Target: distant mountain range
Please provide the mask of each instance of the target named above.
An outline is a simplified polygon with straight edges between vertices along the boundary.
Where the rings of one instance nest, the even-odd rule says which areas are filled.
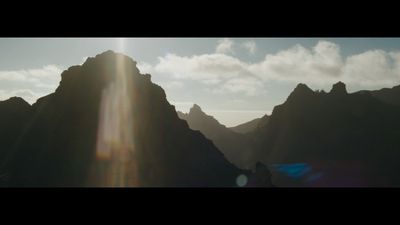
[[[191,130],[185,121],[179,119],[174,107],[168,103],[163,89],[151,82],[151,76],[147,74],[140,74],[135,61],[124,55],[108,51],[93,57],[88,58],[82,66],[73,66],[63,72],[60,84],[54,93],[41,98],[31,106],[19,97],[0,102],[0,180],[2,186],[13,187],[65,187],[98,186],[181,187],[238,187],[238,179],[245,177],[247,182],[241,182],[241,186],[271,186],[269,176],[257,181],[257,174],[247,170],[239,169],[229,162],[219,150],[206,138],[200,132]]]
[[[271,115],[266,115],[235,127],[227,128],[212,117],[203,112],[199,105],[194,105],[188,113],[177,112],[168,102],[163,89],[152,82],[150,74],[140,74],[135,61],[124,55],[108,51],[87,59],[83,65],[71,67],[63,72],[61,82],[55,92],[39,99],[32,106],[18,96],[0,102],[0,185],[7,187],[80,187],[84,186],[201,187],[273,186],[342,186],[400,186],[400,86],[372,91],[347,92],[345,83],[340,82],[334,84],[329,92],[312,90],[305,84],[298,84],[283,104],[274,107]]]
[[[275,107],[271,116],[264,116],[265,123],[261,123],[262,119],[257,119],[230,129],[236,133],[230,133],[229,129],[220,124],[213,118],[202,113],[180,114],[180,117],[187,120],[191,128],[203,132],[206,137],[211,139],[232,162],[243,168],[252,168],[258,160],[268,164],[273,174],[273,183],[279,186],[400,186],[400,144],[398,140],[400,136],[400,86],[373,91],[361,91],[349,94],[344,83],[339,82],[334,84],[330,92],[312,90],[304,84],[299,84],[289,96],[284,103]],[[244,155],[249,156],[245,162],[239,161]],[[230,146],[224,143],[232,143]],[[246,143],[243,147],[240,143]]]
[[[228,160],[229,160],[237,166],[241,168],[249,169],[253,169],[257,160],[253,154],[254,153],[253,146],[254,148],[253,140],[249,137],[242,133],[236,132],[229,128],[221,124],[214,118],[210,116],[203,112],[201,108],[195,103],[187,114],[178,111],[178,116],[182,119],[187,121],[190,128],[202,132],[208,139],[212,140],[215,145],[222,151]],[[250,130],[249,126],[244,125],[242,129],[244,130],[246,129]]]
[[[398,172],[400,168],[400,144],[398,140],[400,133],[400,120],[396,119],[400,116],[400,105],[394,100],[400,98],[398,88],[386,89],[379,91],[364,91],[348,94],[344,83],[340,82],[334,85],[329,93],[313,91],[304,84],[299,84],[283,104],[275,107],[272,114],[268,125],[256,130],[252,135],[258,142],[257,150],[260,157],[270,164],[281,163],[305,163],[319,170],[321,174],[319,179],[310,179],[306,175],[301,180],[302,185],[329,186],[400,186],[400,178]]]
[[[230,129],[238,133],[246,134],[255,130],[259,127],[265,126],[268,122],[269,120],[269,116],[267,115],[265,115],[261,118],[257,118],[245,123],[238,125],[234,127],[230,127]]]

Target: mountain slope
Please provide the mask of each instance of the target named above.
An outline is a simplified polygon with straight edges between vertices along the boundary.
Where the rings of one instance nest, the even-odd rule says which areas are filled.
[[[281,164],[288,165],[298,163],[310,165],[320,170],[319,179],[314,179],[305,177],[303,181],[306,185],[327,186],[400,186],[400,178],[398,174],[400,168],[398,162],[400,158],[400,143],[398,142],[400,122],[397,118],[400,114],[400,107],[380,100],[372,95],[361,92],[350,94],[346,91],[345,84],[340,82],[335,84],[329,93],[313,91],[303,84],[299,84],[283,104],[275,107],[269,121],[268,125],[257,130],[251,134],[257,141],[257,149],[259,155],[267,164]],[[287,181],[275,179],[276,185],[286,185]]]
[[[9,177],[5,182],[6,186],[163,186],[236,186],[236,178],[241,174],[249,174],[249,171],[240,170],[227,161],[214,145],[199,132],[189,129],[187,123],[179,119],[173,106],[169,104],[162,88],[152,83],[150,75],[142,75],[136,67],[136,63],[130,57],[108,51],[89,59],[81,66],[74,66],[63,72],[60,84],[55,92],[40,99],[30,107],[31,112],[26,130],[20,134],[20,140],[11,154],[12,159],[3,170]]]
[[[384,88],[379,90],[369,91],[360,91],[359,93],[365,94],[369,94],[378,99],[384,102],[395,105],[400,105],[400,85],[390,88]]]
[[[26,125],[28,121],[31,112],[31,108],[29,104],[21,98],[13,97],[4,101],[0,101],[0,168],[5,164],[9,154],[10,154],[18,140],[19,135],[23,132]]]
[[[234,127],[232,127],[228,128],[238,133],[246,134],[255,130],[259,127],[262,126],[264,126],[268,123],[269,117],[268,115],[264,115],[263,117],[254,119],[252,120],[236,126]]]
[[[251,138],[243,134],[235,132],[221,124],[214,118],[204,113],[198,105],[194,104],[190,110],[188,114],[178,112],[178,116],[182,119],[187,121],[190,128],[194,130],[198,130],[204,134],[208,139],[212,140],[215,145],[223,152],[227,159],[236,165],[241,168],[245,168],[250,169],[254,167],[257,161],[256,157],[253,154],[253,142]]]

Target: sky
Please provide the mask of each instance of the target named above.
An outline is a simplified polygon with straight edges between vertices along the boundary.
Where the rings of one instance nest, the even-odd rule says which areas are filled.
[[[270,113],[276,105],[282,104],[298,83],[305,83],[312,89],[329,91],[334,83],[341,81],[346,83],[348,91],[371,90],[394,86],[400,84],[400,38],[0,38],[0,100],[5,100],[12,96],[20,96],[32,104],[38,98],[53,92],[59,84],[61,72],[71,66],[82,64],[87,57],[91,57],[108,50],[124,53],[135,60],[140,72],[152,74],[152,81],[164,88],[168,101],[181,111],[187,112],[194,103],[198,104],[206,113],[213,116],[225,126],[233,126]]]

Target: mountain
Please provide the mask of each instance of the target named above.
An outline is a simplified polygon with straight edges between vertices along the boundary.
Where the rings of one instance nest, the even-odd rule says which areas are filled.
[[[0,101],[0,166],[6,163],[7,157],[12,150],[12,148],[18,140],[18,135],[24,132],[24,128],[29,118],[31,112],[31,108],[29,104],[21,98],[17,97],[13,97],[4,101]]]
[[[174,107],[168,103],[164,90],[152,82],[150,74],[141,74],[136,66],[136,62],[124,55],[108,51],[93,57],[89,57],[83,65],[71,67],[61,73],[62,80],[55,92],[39,99],[32,106],[28,105],[21,99],[13,99],[0,103],[0,123],[7,125],[1,127],[2,137],[0,144],[8,151],[6,163],[1,167],[1,174],[8,178],[2,180],[3,186],[22,187],[138,186],[185,187],[198,186],[220,186],[235,187],[238,176],[252,177],[251,171],[239,169],[225,159],[224,155],[206,138],[200,132],[191,130],[186,122],[179,119]],[[13,137],[8,143],[6,137]]]
[[[365,94],[369,94],[378,99],[382,101],[387,103],[396,105],[400,105],[400,85],[392,88],[384,88],[380,90],[368,91],[360,91],[359,93]]]
[[[400,143],[397,139],[400,135],[400,122],[398,118],[400,114],[400,106],[392,103],[396,100],[395,96],[398,89],[387,89],[382,92],[373,92],[365,91],[353,93],[348,93],[344,83],[340,82],[334,85],[329,93],[313,91],[304,84],[299,84],[289,96],[284,103],[275,107],[270,118],[267,126],[262,127],[251,133],[256,142],[256,152],[263,161],[271,166],[274,176],[273,182],[278,186],[290,186],[294,185],[305,186],[400,186],[400,163]],[[277,170],[281,175],[274,174]],[[286,178],[281,174],[286,173]]]
[[[258,127],[266,125],[268,123],[269,117],[268,115],[264,115],[263,117],[254,119],[252,120],[236,126],[234,127],[232,127],[228,128],[238,133],[246,134],[257,129]]]
[[[214,118],[210,116],[203,112],[201,108],[195,103],[187,114],[178,111],[178,116],[182,119],[186,121],[191,129],[200,131],[203,134],[209,139],[213,141],[217,148],[221,150],[228,160],[237,166],[241,168],[252,169],[255,165],[258,159],[252,154],[253,143],[251,138],[243,134],[235,132],[225,126],[221,124]]]

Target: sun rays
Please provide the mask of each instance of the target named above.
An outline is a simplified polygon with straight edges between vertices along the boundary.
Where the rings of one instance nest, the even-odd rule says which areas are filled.
[[[100,105],[100,110],[96,149],[96,156],[99,166],[99,174],[101,186],[123,187],[130,186],[138,186],[137,172],[135,158],[135,146],[133,132],[132,103],[131,96],[132,90],[131,85],[132,79],[131,75],[127,69],[125,64],[125,60],[123,56],[116,57],[116,64],[115,73],[111,74],[114,80],[103,90]],[[123,39],[120,44],[123,48]]]

